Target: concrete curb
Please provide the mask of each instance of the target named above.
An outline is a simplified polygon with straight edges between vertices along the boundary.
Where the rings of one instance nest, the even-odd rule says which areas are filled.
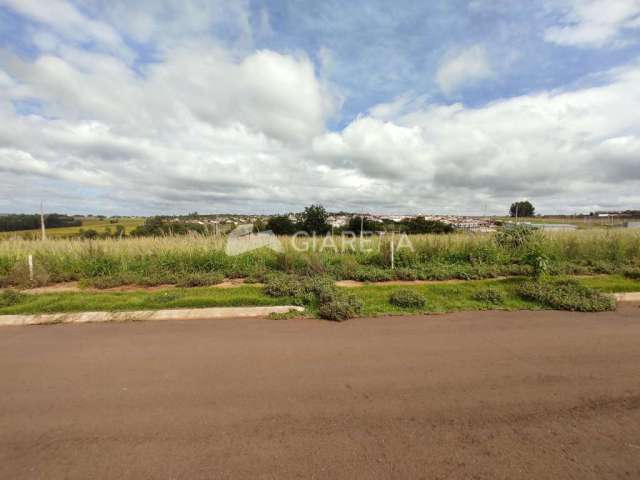
[[[262,317],[274,313],[286,313],[292,310],[303,312],[305,308],[298,306],[259,306],[257,307],[225,307],[146,311],[108,312],[90,312],[20,315],[0,315],[0,326],[14,326],[48,324],[132,321],[183,320],[196,320],[220,318]]]
[[[629,292],[625,293],[614,293],[613,295],[616,300],[616,301],[623,302],[640,302],[640,292]]]

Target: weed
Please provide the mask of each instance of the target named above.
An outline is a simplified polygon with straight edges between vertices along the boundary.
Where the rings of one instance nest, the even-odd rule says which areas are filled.
[[[400,289],[393,292],[389,298],[389,302],[393,305],[404,308],[417,308],[424,307],[426,303],[425,297],[413,290],[409,289]]]
[[[539,302],[554,309],[587,312],[594,312],[615,310],[616,306],[615,301],[611,296],[599,292],[591,288],[584,286],[573,280],[561,280],[563,281],[545,282],[526,282],[519,287],[518,292],[523,299]]]
[[[488,288],[475,292],[472,296],[473,300],[494,305],[498,305],[504,303],[504,297],[503,293],[499,290],[495,288]]]

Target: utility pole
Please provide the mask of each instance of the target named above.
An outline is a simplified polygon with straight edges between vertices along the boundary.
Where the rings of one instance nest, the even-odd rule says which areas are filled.
[[[46,240],[45,223],[45,221],[43,209],[43,202],[41,201],[40,209],[41,225],[41,237],[43,241]]]
[[[365,216],[361,215],[361,222],[360,237],[362,240],[363,236],[363,225],[364,217]]]

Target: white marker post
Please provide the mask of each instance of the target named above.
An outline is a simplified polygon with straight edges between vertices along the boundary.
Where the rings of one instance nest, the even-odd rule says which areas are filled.
[[[395,231],[392,231],[390,250],[391,256],[391,268],[392,270],[395,269],[395,264],[394,253],[395,255],[394,237]]]
[[[30,281],[33,281],[34,276],[33,267],[33,257],[30,253],[30,255],[28,255],[28,263],[29,275]]]

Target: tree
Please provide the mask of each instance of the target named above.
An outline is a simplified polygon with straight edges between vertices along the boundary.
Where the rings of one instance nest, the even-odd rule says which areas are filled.
[[[327,222],[328,214],[323,206],[319,204],[306,207],[303,213],[303,228],[308,232],[322,235],[328,232],[331,227]]]
[[[366,232],[372,232],[379,231],[383,230],[383,224],[360,216],[354,216],[350,218],[349,223],[346,230],[356,233],[359,233],[361,229]]]
[[[289,217],[285,215],[279,215],[270,217],[266,225],[266,230],[271,230],[274,234],[279,235],[292,235],[296,232],[296,227]]]
[[[532,217],[535,213],[535,209],[533,205],[528,201],[519,201],[512,204],[510,208],[510,217]]]
[[[420,216],[409,219],[403,222],[406,228],[406,232],[410,234],[419,234],[434,233],[438,234],[451,233],[455,230],[452,225],[436,220],[426,220],[424,217]]]

